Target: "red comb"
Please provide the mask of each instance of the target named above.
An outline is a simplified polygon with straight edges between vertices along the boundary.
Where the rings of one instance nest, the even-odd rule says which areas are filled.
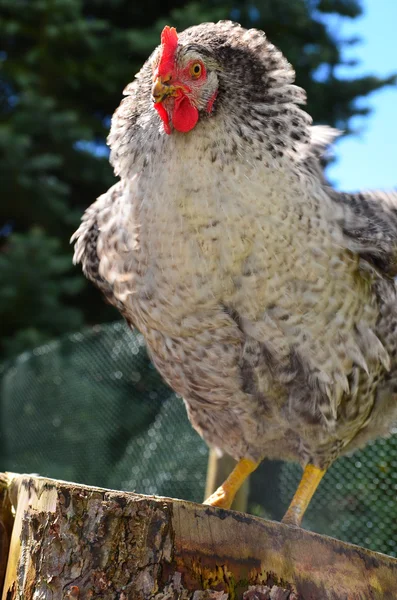
[[[173,27],[165,26],[161,34],[161,46],[162,46],[160,59],[157,71],[157,76],[163,77],[169,74],[172,70],[174,65],[175,57],[175,53],[178,43],[178,36],[175,28]]]

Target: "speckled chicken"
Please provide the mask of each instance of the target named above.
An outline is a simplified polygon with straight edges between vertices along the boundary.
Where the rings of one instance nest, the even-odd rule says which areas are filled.
[[[397,420],[396,287],[393,278],[397,273],[397,193],[344,194],[333,190],[324,179],[320,157],[337,133],[326,127],[312,127],[310,117],[298,106],[305,102],[304,90],[294,85],[294,70],[261,31],[244,29],[230,21],[197,25],[178,35],[174,28],[164,27],[160,44],[124,93],[126,97],[114,114],[109,139],[112,164],[120,180],[88,209],[75,236],[75,261],[129,322],[143,333],[153,362],[173,389],[184,398],[191,423],[210,446],[218,447],[239,461],[234,471],[207,503],[228,508],[239,485],[264,457],[300,462],[305,471],[284,522],[298,524],[325,470],[340,455],[388,433]]]

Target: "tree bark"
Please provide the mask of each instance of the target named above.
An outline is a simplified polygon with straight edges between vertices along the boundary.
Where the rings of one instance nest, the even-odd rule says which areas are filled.
[[[238,513],[182,501],[107,490],[31,476],[11,476],[6,486],[7,496],[14,506],[15,514],[2,600],[110,599],[133,600],[391,600],[396,598],[397,578],[397,560],[299,529]],[[10,519],[10,514],[2,514],[0,519]]]
[[[0,474],[0,589],[3,589],[4,580],[7,566],[8,554],[14,519],[13,518],[12,509],[9,494],[8,484],[9,478],[4,474]]]

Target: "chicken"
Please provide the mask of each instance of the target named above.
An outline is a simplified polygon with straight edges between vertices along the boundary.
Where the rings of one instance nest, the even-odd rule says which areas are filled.
[[[338,133],[328,127],[311,127],[311,118],[298,106],[305,102],[305,92],[294,84],[294,70],[262,32],[225,21],[194,26],[178,35],[174,28],[164,27],[160,44],[124,93],[126,97],[114,114],[109,139],[112,164],[120,180],[88,209],[76,234],[74,262],[81,262],[84,273],[120,311],[131,327],[137,327],[145,338],[153,362],[170,386],[183,397],[192,425],[211,447],[217,447],[240,461],[225,483],[206,501],[214,506],[229,507],[239,486],[264,458],[298,461],[304,470],[302,480],[283,521],[298,526],[309,502],[326,469],[339,456],[389,432],[397,420],[396,306],[397,242],[397,193],[338,193],[327,184],[320,164],[323,153]]]

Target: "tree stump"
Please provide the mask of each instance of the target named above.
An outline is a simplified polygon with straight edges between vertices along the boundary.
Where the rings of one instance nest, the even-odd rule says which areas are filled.
[[[397,594],[397,560],[306,531],[239,513],[167,498],[153,497],[107,490],[26,475],[14,476],[2,480],[3,489],[0,502],[1,544],[6,544],[11,516],[9,498],[14,508],[15,513],[2,600],[110,599],[133,600],[392,600]]]

